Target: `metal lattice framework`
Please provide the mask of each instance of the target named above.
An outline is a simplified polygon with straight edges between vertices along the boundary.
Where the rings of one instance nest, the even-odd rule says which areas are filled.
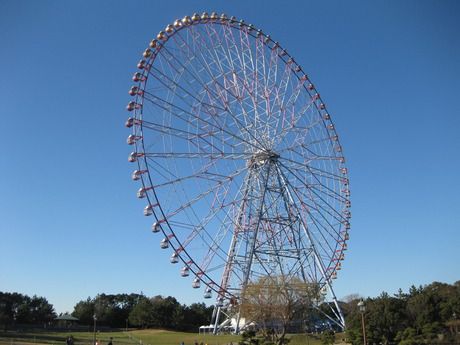
[[[137,196],[148,201],[143,213],[154,218],[152,232],[164,234],[159,246],[172,250],[171,263],[183,263],[179,273],[185,277],[191,275],[193,288],[204,286],[204,298],[216,297],[214,323],[218,330],[221,315],[237,304],[245,285],[262,277],[294,277],[331,293],[331,320],[344,327],[344,320],[332,289],[332,283],[341,267],[349,236],[350,203],[347,172],[341,146],[329,113],[316,88],[294,59],[275,41],[252,25],[221,15],[203,13],[177,20],[160,32],[145,51],[132,80],[136,83],[129,92],[133,99],[126,108],[132,113],[125,125],[133,129],[127,143],[135,147],[128,160],[139,164],[132,177],[142,183]]]

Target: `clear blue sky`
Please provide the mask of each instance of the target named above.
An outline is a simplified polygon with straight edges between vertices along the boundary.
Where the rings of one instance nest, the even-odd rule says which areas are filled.
[[[129,132],[123,125],[128,113],[123,109],[129,100],[128,91],[136,64],[151,38],[173,20],[196,11],[223,12],[251,22],[282,43],[310,76],[326,101],[342,141],[350,172],[353,216],[349,250],[335,287],[339,298],[355,292],[368,297],[435,281],[452,283],[460,278],[460,186],[460,99],[460,3],[456,1],[85,1],[24,1],[2,0],[0,4],[0,143],[3,151],[0,160],[0,290],[45,296],[55,307],[57,312],[71,311],[78,301],[100,293],[143,292],[147,295],[172,295],[185,304],[202,300],[202,292],[191,289],[191,280],[180,278],[177,266],[168,264],[169,252],[159,250],[158,239],[150,231],[150,220],[142,216],[143,203],[134,197],[139,185],[129,180],[133,165],[126,161],[131,148],[124,143]]]

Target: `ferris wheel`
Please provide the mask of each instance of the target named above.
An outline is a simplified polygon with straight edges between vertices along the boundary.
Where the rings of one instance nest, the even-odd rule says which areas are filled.
[[[341,145],[327,108],[316,87],[291,55],[269,36],[252,25],[225,15],[202,13],[176,20],[157,35],[144,52],[133,78],[135,84],[128,93],[133,97],[126,109],[131,113],[125,125],[133,130],[126,141],[135,148],[127,160],[138,164],[131,177],[141,183],[137,196],[146,200],[144,215],[152,218],[152,232],[157,234],[160,248],[171,251],[170,262],[177,265],[178,275],[190,278],[192,288],[203,288],[204,298],[215,298],[214,325],[217,332],[223,316],[236,305],[247,285],[263,277],[288,276],[317,286],[332,298],[330,319],[343,328],[344,320],[331,285],[340,270],[349,237],[350,201],[349,180]]]

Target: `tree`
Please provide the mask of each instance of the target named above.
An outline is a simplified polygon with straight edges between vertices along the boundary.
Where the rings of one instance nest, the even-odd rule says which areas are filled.
[[[10,326],[14,324],[43,324],[48,322],[55,318],[56,315],[53,307],[44,297],[33,296],[31,299],[29,296],[17,293],[4,293],[0,292],[0,322],[5,330]]]
[[[203,303],[194,303],[189,306],[184,305],[181,307],[182,311],[182,321],[179,325],[179,330],[188,331],[195,330],[199,328],[200,326],[209,324],[211,320],[210,320],[213,308],[212,306],[208,307]]]
[[[151,300],[145,297],[140,299],[138,303],[133,308],[129,315],[129,323],[132,325],[144,328],[150,326],[154,323],[153,310],[153,305]]]
[[[79,319],[82,324],[88,324],[88,325],[92,324],[93,320],[94,310],[95,312],[94,303],[94,302],[89,296],[86,301],[81,301],[77,303],[74,307],[74,311],[72,313],[73,316]]]
[[[165,298],[161,296],[156,296],[150,301],[152,302],[154,325],[157,327],[168,329],[176,329],[180,324],[183,318],[183,312],[182,307],[177,300],[173,297],[169,296]]]
[[[247,285],[242,294],[240,309],[240,313],[242,317],[246,318],[246,322],[251,321],[256,322],[264,338],[270,342],[281,345],[286,343],[286,333],[288,325],[297,317],[301,318],[306,306],[308,306],[319,299],[319,289],[316,284],[308,284],[295,277],[276,276],[278,277],[265,276],[254,282]]]
[[[405,301],[395,297],[390,297],[387,293],[383,293],[378,297],[373,299],[369,298],[365,300],[366,310],[365,314],[366,326],[366,334],[368,343],[387,344],[393,341],[396,336],[400,331],[404,330],[407,325],[405,311]],[[350,341],[354,344],[363,344],[363,338],[361,320],[361,313],[357,306],[357,299],[349,304],[349,313],[347,317],[347,335]]]
[[[43,324],[48,323],[53,320],[56,316],[53,305],[52,305],[43,297],[39,297],[35,295],[30,299],[29,306],[29,321],[33,324]]]
[[[334,343],[335,339],[335,335],[333,331],[331,330],[327,330],[323,332],[321,336],[321,341],[322,345],[330,345]]]
[[[369,343],[378,343],[387,344],[393,340],[397,333],[407,325],[405,311],[404,309],[405,305],[404,301],[395,297],[390,297],[387,293],[383,293],[377,298],[369,300],[368,306],[367,307],[368,311],[366,315],[369,321],[367,323],[368,328],[367,335]]]

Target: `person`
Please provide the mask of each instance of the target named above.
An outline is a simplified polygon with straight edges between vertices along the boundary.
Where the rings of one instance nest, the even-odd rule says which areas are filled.
[[[113,345],[112,341],[113,339],[111,336],[109,341],[108,344],[109,345]]]
[[[183,340],[180,345],[185,345]]]

